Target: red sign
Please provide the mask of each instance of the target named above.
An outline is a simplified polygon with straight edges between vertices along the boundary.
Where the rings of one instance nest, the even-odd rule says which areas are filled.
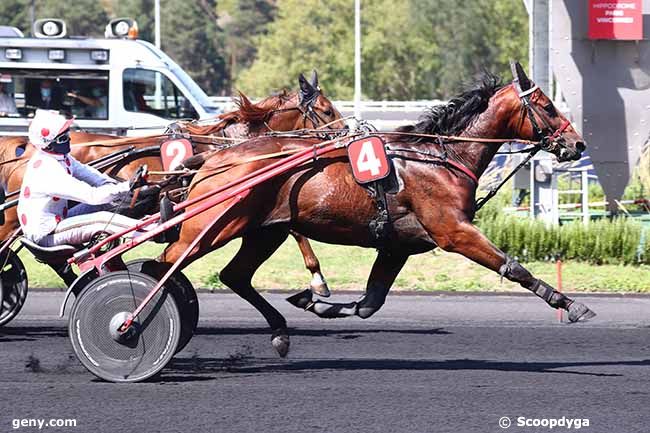
[[[643,40],[643,27],[642,0],[589,0],[589,21],[588,38],[594,39]]]
[[[172,170],[181,165],[182,162],[193,155],[193,149],[191,143],[186,139],[173,139],[163,143],[161,146],[161,157],[165,171]]]
[[[381,138],[376,136],[369,136],[349,143],[347,149],[354,176],[358,182],[363,184],[382,179],[390,174],[390,167],[383,142]]]

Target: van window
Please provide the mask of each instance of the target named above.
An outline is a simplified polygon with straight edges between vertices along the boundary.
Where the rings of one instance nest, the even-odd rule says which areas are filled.
[[[107,71],[79,71],[23,69],[0,69],[0,117],[16,117],[29,118],[33,116],[36,109],[41,108],[59,110],[80,119],[91,119],[104,120],[108,119],[108,99],[109,83]]]
[[[138,112],[147,112],[168,119],[199,118],[190,102],[168,77],[158,71],[131,68],[124,71],[123,82],[124,107],[127,111]]]

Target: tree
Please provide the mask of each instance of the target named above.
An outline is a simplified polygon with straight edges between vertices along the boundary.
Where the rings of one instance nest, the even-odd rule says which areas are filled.
[[[440,68],[434,79],[435,96],[445,98],[456,93],[463,82],[473,80],[473,76],[484,70],[488,70],[506,77],[510,76],[508,59],[513,58],[525,63],[528,49],[527,40],[528,33],[526,12],[523,3],[519,0],[469,0],[461,4],[454,0],[440,0],[434,3],[427,0],[413,0],[419,19],[418,28],[428,39],[436,41],[440,48],[439,54]]]
[[[361,2],[362,12],[362,89],[364,97],[375,99],[413,99],[446,98],[455,94],[463,81],[472,81],[475,75],[485,69],[500,74],[508,73],[508,59],[513,58],[526,60],[527,56],[527,19],[524,7],[520,0],[470,0],[461,3],[456,0],[374,0]],[[276,20],[268,26],[268,35],[258,38],[259,46],[256,59],[252,66],[240,75],[237,83],[242,89],[260,96],[284,86],[292,86],[298,73],[317,68],[321,74],[324,89],[335,98],[352,98],[353,77],[353,6],[351,1],[337,0],[327,2],[315,1],[279,0]]]
[[[35,18],[60,18],[64,20],[68,29],[68,35],[78,35],[94,37],[103,37],[105,27],[109,20],[108,15],[101,3],[95,0],[53,1],[37,1],[35,9],[36,14]]]
[[[372,2],[362,2],[362,84],[364,96],[373,99],[395,99],[399,100],[416,99],[430,99],[433,95],[432,78],[440,67],[437,41],[426,38],[417,26],[418,12],[410,0],[377,0]]]
[[[206,1],[192,2],[181,0],[166,0],[161,2],[161,48],[183,68],[206,92],[213,94],[222,94],[228,79],[225,67],[223,44],[223,34],[217,26],[214,7]],[[154,23],[153,19],[154,7],[154,0],[122,0],[113,4],[113,11],[116,16],[126,16],[135,18],[138,23],[140,32],[140,38],[154,42]]]
[[[217,3],[218,21],[224,32],[225,46],[227,57],[227,69],[230,83],[228,87],[232,87],[232,83],[236,80],[239,71],[248,68],[255,59],[257,52],[257,40],[266,35],[268,25],[275,17],[276,8],[274,0],[224,0]]]
[[[268,26],[268,35],[257,38],[258,48],[258,55],[251,67],[241,73],[237,81],[237,87],[256,96],[266,95],[281,88],[295,88],[298,73],[305,73],[317,68],[323,89],[327,94],[336,98],[351,98],[353,91],[353,30],[354,20],[352,3],[348,0],[333,0],[325,2],[318,0],[278,0],[277,19]]]
[[[29,20],[29,16],[30,0],[2,0],[0,3],[0,25],[4,25],[17,27],[27,35],[31,33],[31,24]]]

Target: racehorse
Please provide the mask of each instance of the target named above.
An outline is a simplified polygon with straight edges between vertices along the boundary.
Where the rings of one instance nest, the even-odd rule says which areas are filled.
[[[238,237],[243,238],[239,251],[219,274],[221,281],[258,310],[268,322],[272,332],[272,344],[281,357],[287,355],[290,342],[285,318],[250,285],[254,273],[282,244],[291,230],[321,242],[375,248],[379,250],[367,283],[365,295],[358,301],[344,304],[312,299],[311,294],[304,292],[288,299],[295,305],[324,318],[355,316],[368,318],[381,308],[395,279],[410,255],[422,253],[438,247],[462,255],[535,293],[552,307],[567,310],[570,321],[586,320],[596,315],[590,309],[553,289],[551,285],[535,277],[519,263],[491,243],[472,223],[476,207],[475,196],[478,180],[502,144],[507,141],[534,140],[536,144],[531,151],[542,149],[553,153],[560,161],[577,160],[585,149],[584,141],[546,95],[528,79],[521,66],[517,63],[512,65],[515,79],[508,85],[501,85],[497,78],[488,74],[472,89],[424,114],[417,124],[391,132],[374,134],[382,139],[389,151],[393,190],[386,195],[390,229],[384,239],[374,236],[371,226],[378,216],[378,208],[369,191],[356,183],[345,148],[335,150],[253,187],[233,205],[228,200],[183,222],[179,241],[169,245],[158,260],[172,264],[182,257],[197,236],[205,234],[182,262],[184,266]],[[208,160],[193,179],[189,201],[273,163],[275,158],[251,158],[285,151],[307,149],[322,144],[322,139],[304,139],[281,137],[262,137],[242,143],[237,150],[227,149]],[[214,175],[226,163],[232,168]],[[190,213],[200,202],[185,209]]]
[[[219,147],[212,138],[245,139],[273,131],[293,131],[302,129],[327,127],[332,128],[341,128],[345,126],[340,113],[320,89],[315,70],[309,81],[300,73],[298,93],[283,91],[254,104],[241,91],[236,102],[237,110],[219,115],[216,119],[209,121],[178,122],[171,128],[180,134],[188,134],[197,154],[191,162],[198,167],[203,161],[203,154],[210,154],[212,150]],[[154,150],[122,159],[104,171],[118,179],[129,179],[142,164],[147,164],[151,171],[162,171],[159,146],[170,137],[164,135],[149,137],[135,137],[127,139],[118,136],[71,131],[72,155],[80,161],[87,163],[133,147],[140,150],[150,147]],[[19,191],[27,162],[34,151],[33,146],[28,146],[28,137],[0,137],[0,181],[6,192]],[[316,293],[328,295],[328,289],[320,268],[320,264],[307,239],[296,233],[295,237],[305,261],[305,265],[312,275],[311,287]],[[5,223],[0,226],[0,240],[6,240],[19,226],[16,207],[5,210]]]

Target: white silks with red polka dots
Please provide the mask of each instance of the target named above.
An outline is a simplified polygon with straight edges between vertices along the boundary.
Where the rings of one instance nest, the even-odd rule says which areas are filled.
[[[68,200],[94,205],[104,204],[116,200],[129,191],[129,182],[116,183],[113,179],[91,167],[80,163],[69,154],[64,155],[49,153],[39,149],[29,161],[22,183],[18,207],[18,217],[25,236],[37,243],[54,231],[59,223],[68,216]]]

